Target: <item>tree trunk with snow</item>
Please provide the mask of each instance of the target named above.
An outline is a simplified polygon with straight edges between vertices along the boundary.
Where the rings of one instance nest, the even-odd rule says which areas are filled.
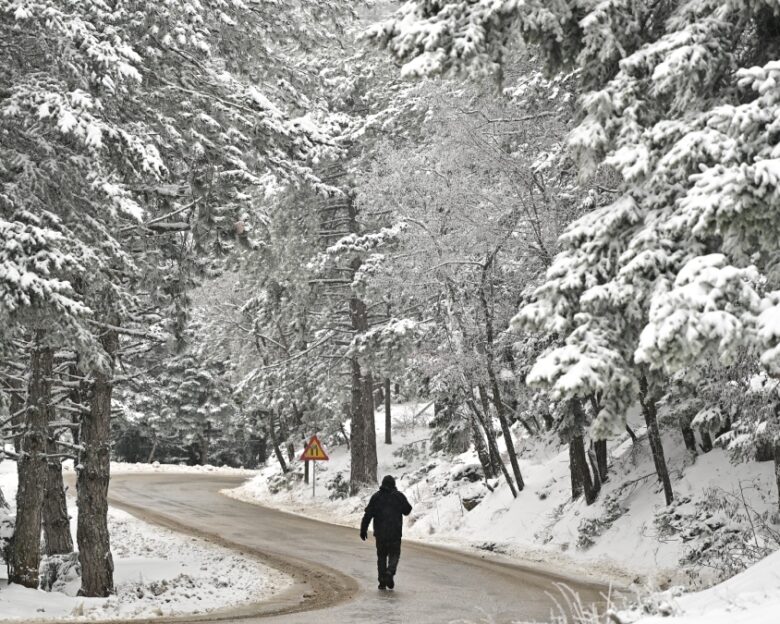
[[[478,386],[484,412],[484,414],[479,411],[475,404],[471,402],[472,409],[477,417],[479,418],[488,440],[490,453],[498,464],[513,496],[517,498],[517,490],[513,481],[500,455],[495,436],[490,421],[489,401],[483,385]]]
[[[599,475],[602,483],[608,481],[608,453],[607,440],[597,440],[594,444]]]
[[[486,479],[490,479],[496,477],[496,470],[491,459],[491,455],[486,445],[485,441],[476,419],[473,415],[469,418],[472,435],[472,438],[476,452],[484,473]]]
[[[111,372],[97,370],[94,375],[91,391],[90,409],[82,414],[81,429],[81,443],[83,450],[80,454],[77,472],[77,499],[78,509],[77,538],[82,576],[82,581],[79,595],[91,597],[105,597],[114,592],[113,573],[114,569],[108,527],[108,492],[110,476],[110,418],[113,383]],[[113,358],[119,347],[118,332],[108,329],[100,336],[100,341],[113,366]]]
[[[584,492],[586,502],[589,506],[597,499],[598,490],[597,486],[594,482],[588,464],[588,460],[582,435],[574,435],[569,444],[569,449],[570,465],[572,485],[572,492],[574,499]]]
[[[702,452],[706,454],[706,453],[710,452],[713,448],[713,444],[711,435],[709,431],[703,430],[700,435],[702,440],[701,445]]]
[[[385,444],[392,444],[392,428],[391,405],[391,382],[389,378],[384,378],[384,397],[385,419]]]
[[[685,420],[681,420],[681,431],[685,445],[687,450],[694,454],[698,453],[697,452],[697,446],[696,441],[695,434],[689,423]]]
[[[209,443],[208,434],[204,431],[198,435],[198,465],[205,466],[208,462]]]
[[[158,439],[156,435],[155,435],[152,441],[152,446],[149,454],[147,459],[147,463],[151,464],[154,460],[154,459],[158,444]]]
[[[578,472],[576,463],[575,450],[573,445],[570,442],[568,447],[569,463],[569,468],[571,492],[572,500],[575,500],[581,496],[583,492],[583,483]]]
[[[73,553],[73,544],[67,507],[66,496],[62,473],[62,464],[59,458],[49,458],[47,462],[45,494],[42,522],[44,539],[45,554],[49,556],[54,555]],[[47,441],[47,453],[51,455],[57,453],[57,448],[54,440],[50,435]]]
[[[48,416],[50,427],[47,433],[47,469],[43,515],[42,519],[44,539],[44,549],[47,556],[73,553],[73,541],[70,528],[70,521],[67,509],[66,492],[63,480],[61,459],[54,456],[59,453],[57,443],[56,433],[53,426],[58,416],[54,408],[50,406]]]
[[[47,477],[46,444],[51,385],[53,356],[52,349],[41,345],[46,333],[39,329],[36,335],[36,343],[32,349],[27,404],[24,416],[24,434],[21,441],[21,452],[17,462],[18,480],[17,503],[15,531],[10,547],[8,560],[9,582],[36,589],[39,584],[41,530],[46,478]]]
[[[351,371],[350,376],[351,387],[350,420],[351,424],[350,431],[350,494],[355,495],[365,483],[365,468],[366,458],[364,424],[362,408],[362,385],[361,370],[357,358],[353,356],[350,360]]]
[[[594,475],[590,471],[588,453],[586,452],[583,434],[585,415],[579,399],[571,399],[569,404],[572,411],[573,429],[572,435],[569,445],[569,456],[573,498],[577,498],[580,494],[584,493],[587,505],[592,504],[597,498],[600,488],[600,480],[596,470],[598,465],[594,465]],[[592,457],[592,463],[596,464],[595,452]]]
[[[774,466],[776,483],[778,491],[778,514],[780,518],[780,440],[776,440],[774,446]]]
[[[350,413],[351,417],[350,450],[351,463],[350,474],[350,493],[354,495],[364,486],[377,484],[377,461],[373,375],[369,372],[362,369],[356,357],[351,356],[351,398]],[[367,304],[353,293],[349,299],[349,314],[351,329],[355,335],[364,334],[369,328]],[[360,229],[357,219],[357,208],[351,195],[347,204],[347,225],[350,233],[358,234]],[[358,256],[349,262],[350,279],[354,279],[355,275],[362,265],[362,261]]]
[[[373,395],[372,391],[373,383],[372,375],[363,371],[356,358],[352,358],[351,365],[351,381],[352,385],[350,414],[351,418],[350,445],[351,464],[350,471],[350,492],[355,495],[363,486],[374,486],[377,482],[377,458]],[[364,305],[360,302],[361,306],[365,309]]]
[[[492,393],[492,398],[501,428],[518,491],[522,491],[524,487],[524,481],[520,469],[508,420],[502,399],[500,389],[495,371],[493,350],[494,346],[494,336],[493,319],[490,307],[487,300],[486,288],[487,272],[492,265],[494,256],[490,256],[483,266],[479,294],[484,320],[486,343],[485,351],[486,359],[486,369]]]
[[[19,433],[23,426],[25,418],[25,395],[22,381],[14,378],[8,378],[10,400],[9,403],[9,410],[11,415],[11,419],[10,423],[14,433]],[[21,437],[15,436],[13,440],[14,450],[18,455],[21,449]]]
[[[374,382],[372,374],[364,371],[362,396],[364,448],[365,455],[364,478],[364,483],[371,486],[375,486],[377,482],[378,461],[377,452],[377,441],[375,419],[375,408],[373,396],[373,390]]]
[[[647,427],[649,440],[656,470],[659,480],[662,484],[667,505],[671,504],[674,500],[674,496],[666,462],[659,428],[657,420],[656,400],[650,392],[647,377],[643,374],[640,378],[640,402]]]
[[[85,394],[86,381],[79,379],[82,375],[76,363],[69,365],[68,375],[72,379],[78,379],[78,383],[70,390],[69,397],[74,406],[82,406],[82,401]],[[80,445],[80,438],[81,414],[78,412],[71,412],[71,421],[74,426],[71,429],[73,440],[76,445]],[[78,362],[78,355],[75,361]]]
[[[281,449],[274,421],[274,416],[272,412],[268,412],[269,421],[268,428],[274,450],[275,455],[284,474],[288,473],[288,467]]]
[[[374,388],[373,377],[371,373],[364,370],[354,355],[351,359],[351,402],[350,409],[351,421],[350,444],[351,461],[350,480],[350,491],[353,495],[366,485],[374,486],[377,482],[377,458],[373,392]],[[366,302],[353,295],[349,301],[351,328],[357,334],[365,333],[369,328]],[[354,274],[360,267],[361,261],[357,258],[349,265]],[[350,207],[350,219],[354,220],[354,207]]]

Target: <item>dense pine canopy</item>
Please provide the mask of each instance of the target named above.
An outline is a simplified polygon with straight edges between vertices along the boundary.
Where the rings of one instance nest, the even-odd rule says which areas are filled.
[[[12,581],[37,587],[41,527],[43,482],[62,495],[61,462],[72,458],[77,465],[84,595],[108,595],[113,589],[106,511],[110,459],[256,467],[273,456],[290,481],[302,441],[313,433],[350,446],[350,493],[377,483],[376,408],[413,396],[435,403],[435,452],[477,451],[484,480],[500,478],[517,498],[528,495],[518,459],[524,445],[566,445],[574,497],[593,503],[607,474],[607,444],[625,432],[631,410],[641,412],[666,505],[675,499],[675,482],[666,465],[662,433],[676,431],[694,456],[721,444],[738,461],[774,460],[780,485],[780,278],[777,243],[780,238],[780,6],[775,0],[418,0],[359,4],[338,0],[134,0],[0,0],[0,440],[0,459],[17,460],[22,487],[15,520],[18,537],[8,555]]]

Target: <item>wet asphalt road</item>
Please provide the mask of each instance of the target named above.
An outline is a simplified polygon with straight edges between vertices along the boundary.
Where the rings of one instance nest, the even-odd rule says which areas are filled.
[[[269,602],[202,618],[181,618],[181,622],[212,621],[279,623],[329,622],[343,624],[374,622],[387,624],[465,622],[549,622],[562,595],[555,584],[565,582],[587,602],[601,602],[606,589],[601,585],[579,583],[519,565],[408,541],[404,541],[396,588],[393,592],[379,592],[376,587],[375,556],[372,540],[361,542],[356,529],[327,524],[235,500],[219,494],[219,490],[240,485],[241,477],[181,474],[114,475],[111,482],[111,503],[143,518],[247,552],[293,576],[296,584]]]

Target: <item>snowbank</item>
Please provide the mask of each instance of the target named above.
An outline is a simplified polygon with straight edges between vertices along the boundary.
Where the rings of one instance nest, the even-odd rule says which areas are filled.
[[[145,523],[120,510],[109,509],[109,520],[115,569],[116,594],[106,599],[76,597],[81,580],[71,573],[51,592],[6,585],[5,571],[0,572],[0,620],[28,621],[34,619],[58,619],[77,620],[147,618],[166,615],[196,614],[261,601],[288,587],[292,582],[290,578],[256,561],[200,539],[185,537],[174,532]],[[0,463],[0,487],[12,505],[16,488],[15,464],[7,461]],[[75,531],[75,509],[70,509],[73,521]]]
[[[626,623],[643,624],[774,624],[780,621],[780,552],[776,552],[743,572],[726,581],[709,589],[691,594],[674,596],[675,592],[667,592],[652,597],[653,611],[658,611],[657,615],[643,616],[637,610],[619,613],[619,620]]]
[[[150,473],[203,474],[201,473],[232,475],[239,476],[254,476],[258,474],[258,470],[252,470],[241,468],[234,468],[226,466],[217,467],[212,465],[197,465],[193,466],[174,464],[162,464],[158,462],[148,463],[139,463],[111,462],[111,474]],[[72,462],[66,462],[63,467],[66,472],[73,472],[73,467]]]

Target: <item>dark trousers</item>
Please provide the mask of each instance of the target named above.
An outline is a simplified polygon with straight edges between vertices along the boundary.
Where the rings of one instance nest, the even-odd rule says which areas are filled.
[[[396,572],[400,557],[401,545],[401,541],[385,542],[377,540],[376,543],[377,555],[378,579],[380,584],[384,584],[387,575],[394,576]]]

